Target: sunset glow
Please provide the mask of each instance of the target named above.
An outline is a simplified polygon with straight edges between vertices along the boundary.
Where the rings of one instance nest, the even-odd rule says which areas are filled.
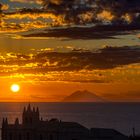
[[[140,115],[139,111],[140,105],[140,0],[0,0],[0,87],[1,91],[0,98],[0,117],[1,131],[0,140],[21,140],[28,139],[32,140],[57,139],[62,140],[71,139],[75,140],[79,139],[84,140],[98,139],[123,140],[131,140],[140,139]]]
[[[1,0],[0,3],[0,74],[1,87],[5,93],[0,97],[0,101],[10,101],[14,102],[21,101],[25,101],[29,99],[36,102],[51,102],[60,101],[67,95],[77,90],[89,90],[94,93],[110,101],[136,101],[140,100],[140,56],[140,40],[139,36],[140,32],[140,2],[136,0],[131,1],[127,0],[110,0],[112,1],[104,0],[29,0]],[[19,94],[15,94],[12,98],[10,93],[21,93]],[[56,86],[60,84],[60,88]]]
[[[20,88],[21,87],[17,84],[13,84],[12,86],[11,84],[11,91],[14,92],[19,92]]]

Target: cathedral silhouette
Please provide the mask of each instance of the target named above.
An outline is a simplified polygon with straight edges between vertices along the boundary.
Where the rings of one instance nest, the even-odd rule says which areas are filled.
[[[22,122],[20,125],[18,117],[17,119],[16,119],[14,124],[9,124],[7,118],[3,118],[2,127],[2,132],[1,130],[2,136],[2,140],[128,140],[128,137],[113,129],[93,128],[89,129],[85,127],[78,123],[74,122],[66,122],[56,119],[47,120],[45,121],[41,118],[40,117],[40,113],[38,107],[36,108],[31,108],[30,103],[26,109],[25,106],[22,115]]]

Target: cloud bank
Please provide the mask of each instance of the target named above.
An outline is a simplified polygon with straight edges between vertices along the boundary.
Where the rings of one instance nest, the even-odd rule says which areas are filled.
[[[72,52],[64,53],[56,52],[45,50],[40,50],[37,54],[27,55],[8,53],[6,57],[1,55],[0,60],[0,76],[14,76],[21,77],[25,76],[29,77],[33,80],[46,81],[61,81],[84,82],[88,82],[103,83],[123,81],[128,82],[132,81],[139,83],[140,73],[139,71],[140,67],[139,65],[140,61],[140,48],[135,46],[131,47],[126,46],[122,47],[106,47],[95,52],[91,52],[82,50],[73,50]]]
[[[48,10],[52,10],[59,14],[65,13],[65,20],[66,20],[77,23],[90,23],[92,22],[97,23],[101,21],[102,22],[110,22],[114,24],[115,23],[129,23],[136,22],[136,21],[139,17],[140,7],[139,9],[140,3],[138,0],[131,1],[133,0],[70,0],[72,1],[66,0],[43,0],[43,5],[44,9]]]
[[[137,0],[84,0],[28,0],[30,1],[24,0],[10,0],[12,4],[12,2],[20,3],[33,4],[32,8],[27,8],[26,6],[23,8],[18,8],[18,7],[13,11],[15,12],[9,12],[3,13],[2,22],[4,24],[2,24],[5,30],[8,28],[8,31],[12,24],[12,29],[16,30],[19,25],[18,30],[24,30],[22,24],[22,22],[27,30],[26,25],[27,24],[31,23],[31,28],[32,26],[32,19],[40,16],[43,19],[38,19],[38,20],[42,26],[37,26],[34,28],[40,28],[45,27],[46,24],[48,24],[48,20],[52,19],[51,20],[51,24],[48,25],[51,26],[59,26],[70,25],[68,26],[75,25],[90,25],[88,24],[97,25],[109,24],[114,25],[139,25],[140,23],[140,2]],[[9,7],[7,6],[5,5],[6,6],[1,6],[1,11]],[[39,7],[34,7],[35,3],[40,5],[40,9]],[[17,18],[18,20],[22,19],[20,23],[18,22],[17,24]],[[25,21],[22,17],[27,17]],[[12,19],[12,23],[10,22]],[[43,22],[45,22],[45,26],[44,24]]]

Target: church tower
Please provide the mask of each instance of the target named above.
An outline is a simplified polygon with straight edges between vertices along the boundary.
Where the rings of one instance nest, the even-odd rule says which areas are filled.
[[[30,105],[30,103],[27,108],[27,110],[25,106],[23,111],[22,118],[22,124],[24,125],[28,125],[37,124],[40,120],[39,114],[39,110],[38,107],[36,108],[33,107],[33,110]]]

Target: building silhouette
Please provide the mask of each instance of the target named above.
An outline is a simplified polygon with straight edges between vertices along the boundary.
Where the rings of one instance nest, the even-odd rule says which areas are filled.
[[[2,140],[128,140],[128,137],[122,134],[117,131],[112,129],[108,129],[96,128],[89,129],[83,126],[78,123],[74,122],[64,122],[60,120],[56,119],[53,119],[45,121],[41,118],[40,119],[40,115],[38,107],[36,108],[31,108],[30,103],[26,109],[24,106],[24,108],[22,116],[22,123],[19,123],[19,119],[18,118],[16,119],[14,124],[9,124],[7,118],[3,118],[2,127],[2,132],[1,130],[2,136]]]

